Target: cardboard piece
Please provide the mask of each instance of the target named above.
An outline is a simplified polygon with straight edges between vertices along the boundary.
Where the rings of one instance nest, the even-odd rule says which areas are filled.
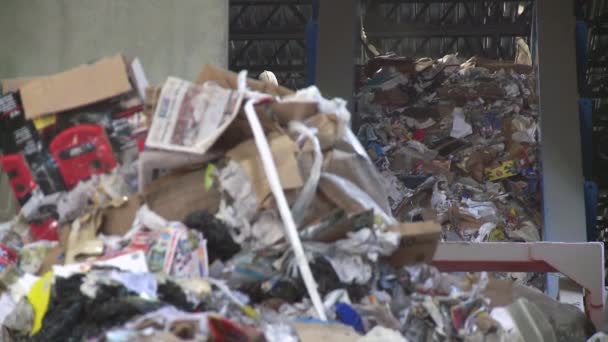
[[[339,137],[343,136],[344,132],[342,131],[336,115],[334,114],[326,114],[320,113],[309,118],[304,122],[309,126],[315,127],[318,130],[317,135],[322,150],[327,150],[334,147]],[[308,140],[304,146],[303,150],[312,150],[312,144]]]
[[[170,173],[171,171],[181,169],[188,166],[201,167],[205,163],[217,158],[221,155],[213,151],[208,152],[202,156],[193,154],[176,152],[146,150],[139,153],[138,174],[138,181],[139,191],[142,192],[146,186],[159,177]]]
[[[46,114],[57,113],[97,102],[120,95],[132,90],[128,75],[127,66],[121,54],[103,59],[94,64],[80,66],[70,70],[50,76],[34,80],[23,85],[20,90],[27,119],[33,119]]]
[[[146,119],[146,124],[148,128],[150,127],[154,113],[156,107],[160,96],[161,91],[161,87],[154,86],[150,86],[145,89],[144,113],[143,113]]]
[[[303,182],[296,158],[297,145],[286,135],[272,135],[267,139],[270,147],[280,180],[283,189],[288,190],[302,188]],[[255,143],[252,139],[242,143],[227,153],[228,157],[240,163],[243,168],[249,177],[255,189],[258,206],[261,206],[265,198],[269,196],[271,192],[263,166]]]
[[[290,121],[296,120],[299,121],[303,121],[316,115],[319,113],[318,104],[314,102],[273,102],[270,106],[270,115],[274,118],[283,126],[287,127]]]
[[[40,276],[51,270],[53,265],[63,265],[64,261],[65,249],[61,245],[57,245],[50,250],[45,257],[42,263],[40,268],[37,273],[38,276]]]
[[[506,306],[510,304],[515,300],[514,293],[514,281],[507,279],[502,279],[490,278],[488,284],[483,292],[483,296],[489,298],[491,307],[501,307]]]
[[[23,86],[29,82],[39,79],[43,77],[18,77],[20,78],[5,79],[1,81],[0,81],[2,93],[5,94],[11,92],[15,92],[17,91]]]
[[[302,342],[348,342],[350,341],[355,342],[361,337],[355,330],[348,326],[342,324],[320,323],[295,323],[295,329],[299,339]]]
[[[438,244],[441,232],[441,225],[433,221],[421,221],[423,222],[403,223],[389,227],[388,231],[398,232],[401,236],[400,246],[388,259],[389,264],[397,268],[400,267],[420,263],[431,263]]]
[[[203,68],[198,77],[196,83],[201,84],[208,81],[214,81],[222,87],[232,89],[237,89],[237,74],[233,72],[207,64]],[[293,93],[292,91],[286,88],[265,82],[248,78],[247,85],[252,90],[272,95],[281,97],[289,95]]]
[[[369,210],[353,215],[348,215],[342,210],[337,209],[329,215],[325,216],[321,222],[323,229],[321,229],[311,237],[311,240],[329,243],[345,238],[349,232],[357,231],[366,227],[372,227],[374,222],[374,215],[373,210]]]
[[[103,220],[99,232],[105,235],[115,235],[122,236],[128,232],[131,229],[137,213],[141,206],[143,201],[140,196],[135,195],[130,197],[128,201],[122,205],[117,207],[108,207],[103,212]]]
[[[149,184],[144,190],[143,198],[153,212],[170,221],[181,221],[189,214],[197,210],[206,209],[213,214],[219,209],[220,196],[219,191],[214,187],[206,191],[204,184],[205,174],[204,168],[195,170],[186,170],[178,171],[158,179]]]

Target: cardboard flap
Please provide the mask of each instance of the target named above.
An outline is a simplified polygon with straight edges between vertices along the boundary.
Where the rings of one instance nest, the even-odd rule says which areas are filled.
[[[41,78],[43,77],[18,77],[20,78],[5,79],[1,81],[2,93],[6,94],[6,93],[18,91],[21,87],[30,82]]]
[[[297,160],[295,155],[297,150],[295,143],[286,135],[271,135],[268,139],[271,151],[283,189],[287,190],[292,189],[297,189],[303,187],[303,181],[299,169]],[[265,198],[271,194],[271,191],[257,147],[253,140],[249,140],[242,143],[227,153],[228,157],[238,162],[243,168],[250,179],[255,189],[258,206],[261,206]]]
[[[207,81],[214,81],[222,87],[232,89],[237,89],[237,74],[233,72],[207,64],[203,68],[198,77],[196,83],[201,84]],[[248,79],[247,84],[250,89],[275,96],[279,96],[281,97],[293,94],[293,92],[286,88],[261,81],[252,79]]]
[[[442,230],[440,225],[433,221],[422,221],[424,222],[402,223],[389,227],[389,231],[398,232],[401,236],[400,247],[388,258],[388,262],[395,267],[400,267],[413,264],[422,263],[430,263],[435,253]]]
[[[47,114],[60,112],[90,104],[122,94],[132,90],[129,80],[125,62],[121,54],[103,59],[94,64],[80,66],[70,70],[50,76],[31,81],[21,87],[21,95],[26,117],[32,119]]]
[[[221,196],[216,188],[205,189],[204,182],[204,169],[184,171],[180,170],[159,178],[155,180],[145,187],[143,196],[150,209],[165,219],[172,221],[181,221],[189,214],[196,210],[207,209],[210,213],[215,213],[218,209]]]

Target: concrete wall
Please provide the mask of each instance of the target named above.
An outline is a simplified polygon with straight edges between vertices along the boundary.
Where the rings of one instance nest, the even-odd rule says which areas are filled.
[[[161,84],[168,75],[194,80],[204,63],[212,63],[222,66],[227,66],[228,14],[228,0],[0,0],[0,79],[51,74],[119,52],[140,58],[151,84]],[[7,220],[13,215],[15,208],[5,175],[0,175],[0,222]]]
[[[0,7],[0,78],[41,75],[53,73],[118,52],[140,57],[151,83],[161,83],[169,75],[190,79],[195,79],[203,63],[214,63],[223,66],[227,65],[228,15],[228,0],[1,0]]]

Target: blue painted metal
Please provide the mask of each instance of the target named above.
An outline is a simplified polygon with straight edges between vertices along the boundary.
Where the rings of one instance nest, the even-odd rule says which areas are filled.
[[[590,181],[586,181],[584,185],[585,207],[586,215],[587,237],[588,241],[598,241],[597,220],[598,191],[598,185],[594,182]]]
[[[318,50],[318,38],[319,26],[318,22],[319,12],[319,0],[313,0],[312,5],[313,10],[311,18],[308,19],[305,31],[306,43],[307,73],[307,85],[314,85],[316,81],[316,70]]]
[[[585,180],[591,180],[593,176],[592,171],[594,151],[593,140],[593,104],[591,100],[586,98],[581,98],[579,101],[579,115],[580,119],[581,141],[583,168],[583,175]]]
[[[577,70],[577,77],[579,94],[585,94],[585,89],[586,79],[585,79],[587,67],[587,53],[588,27],[586,22],[581,20],[577,20],[575,28],[575,35]]]

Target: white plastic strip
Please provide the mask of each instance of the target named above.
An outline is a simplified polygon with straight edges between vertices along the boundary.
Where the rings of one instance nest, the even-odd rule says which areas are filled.
[[[316,282],[313,276],[300,239],[298,234],[297,229],[279,179],[269,146],[263,130],[253,106],[257,101],[269,99],[269,96],[256,96],[252,93],[253,97],[247,101],[244,107],[245,112],[253,133],[254,139],[260,155],[268,182],[276,202],[282,219],[285,226],[286,232],[294,253],[296,261],[308,293],[320,319],[326,321],[327,317],[318,291]],[[238,81],[239,90],[246,91],[246,72],[240,72]]]
[[[292,208],[292,214],[297,225],[300,225],[305,217],[306,211],[312,202],[320,179],[323,158],[319,141],[314,132],[314,131],[301,122],[293,121],[289,125],[290,131],[300,134],[312,143],[314,150],[314,158],[309,177],[299,194]]]

